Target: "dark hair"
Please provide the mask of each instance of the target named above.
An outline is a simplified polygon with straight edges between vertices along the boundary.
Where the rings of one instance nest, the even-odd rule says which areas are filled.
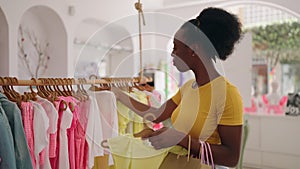
[[[226,60],[233,51],[235,43],[238,42],[241,36],[241,24],[239,20],[235,15],[228,12],[222,9],[210,7],[203,10],[196,19],[190,20],[183,25],[182,28],[185,28],[187,24],[193,24],[193,27],[196,26],[196,28],[200,29],[202,33],[204,33],[211,43],[216,51],[218,55],[221,60]],[[196,42],[201,44],[201,40],[203,40],[203,38],[196,36],[195,38],[194,29],[193,30],[188,30],[186,35],[189,42]]]

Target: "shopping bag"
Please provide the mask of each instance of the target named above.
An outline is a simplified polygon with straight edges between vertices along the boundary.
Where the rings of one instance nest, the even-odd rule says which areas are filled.
[[[183,156],[172,153],[170,153],[166,156],[164,160],[160,166],[159,169],[214,169],[214,163],[213,161],[211,149],[209,144],[204,142],[201,142],[201,150],[199,154],[200,159],[192,157],[191,158],[189,153],[188,154],[187,156]],[[189,152],[190,152],[190,145],[188,151]]]

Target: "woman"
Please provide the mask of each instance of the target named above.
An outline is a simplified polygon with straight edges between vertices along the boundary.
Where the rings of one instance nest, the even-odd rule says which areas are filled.
[[[199,140],[210,143],[215,164],[231,167],[236,166],[239,159],[243,119],[243,111],[242,100],[236,87],[231,84],[226,78],[220,75],[214,65],[216,57],[222,60],[226,60],[233,51],[235,43],[240,39],[241,33],[241,25],[236,16],[218,8],[212,8],[210,7],[203,10],[197,18],[188,21],[182,25],[180,29],[176,32],[174,39],[174,48],[172,54],[174,66],[181,72],[192,70],[196,78],[186,82],[172,98],[168,100],[159,108],[150,107],[139,102],[129,97],[125,94],[117,90],[115,92],[118,99],[142,117],[155,117],[152,121],[157,123],[165,120],[171,117],[173,127],[169,128],[163,128],[159,130],[145,135],[144,138],[148,138],[154,148],[159,149],[177,145],[188,148],[188,135],[192,137],[191,148],[191,153],[196,156],[200,153],[200,144]]]

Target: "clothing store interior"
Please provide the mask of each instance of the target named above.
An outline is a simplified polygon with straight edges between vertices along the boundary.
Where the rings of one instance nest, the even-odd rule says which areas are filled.
[[[300,93],[300,2],[295,0],[255,0],[251,1],[235,0],[122,0],[42,0],[0,0],[0,169],[182,169],[206,168],[227,169],[300,169],[300,134]],[[195,28],[200,30],[216,49],[216,54],[210,59],[203,43],[189,42],[185,36],[180,43],[180,38],[188,33],[187,23],[191,23]],[[231,43],[235,28],[226,21],[227,14],[240,22],[240,35]],[[222,59],[222,52],[232,47],[231,51]],[[212,30],[208,25],[213,25]]]

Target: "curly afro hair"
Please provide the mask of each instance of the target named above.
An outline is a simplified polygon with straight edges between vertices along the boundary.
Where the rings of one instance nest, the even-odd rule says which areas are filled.
[[[238,42],[241,37],[242,32],[241,28],[241,24],[237,16],[219,8],[210,7],[204,9],[195,19],[191,19],[181,27],[186,29],[188,24],[193,24],[193,27],[200,29],[202,33],[204,33],[211,43],[217,52],[218,56],[221,60],[226,60],[233,51],[235,43]],[[190,31],[186,35],[190,42],[196,42],[201,44],[201,40],[203,40],[203,37],[195,37],[195,34],[193,32],[194,28],[193,30],[187,30]]]

